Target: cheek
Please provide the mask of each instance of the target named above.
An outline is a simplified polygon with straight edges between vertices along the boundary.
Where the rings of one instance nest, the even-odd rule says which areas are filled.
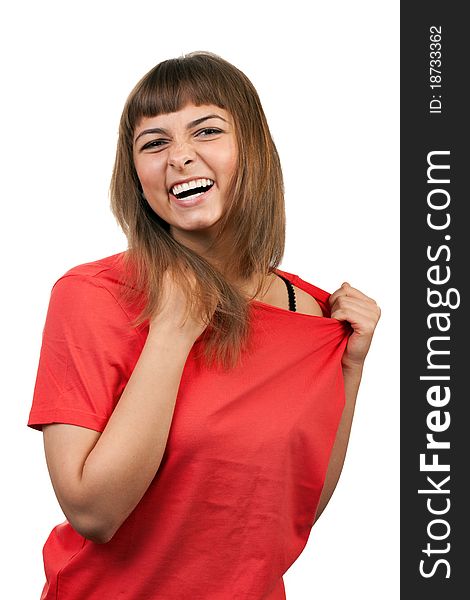
[[[232,176],[232,175],[236,170],[238,162],[238,152],[236,147],[228,149],[224,156],[223,160],[223,164],[224,170],[227,174],[228,177]]]
[[[163,171],[154,161],[153,163],[142,161],[136,161],[134,164],[139,180],[144,188],[165,188],[165,180]]]

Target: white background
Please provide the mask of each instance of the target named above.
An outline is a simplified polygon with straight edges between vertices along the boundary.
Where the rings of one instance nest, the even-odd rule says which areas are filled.
[[[0,14],[2,70],[1,122],[2,312],[2,490],[1,531],[2,597],[21,600],[38,599],[44,583],[42,548],[52,528],[64,519],[49,480],[40,433],[26,428],[51,285],[70,267],[123,251],[127,242],[109,211],[108,187],[114,158],[118,122],[126,97],[138,79],[159,61],[195,50],[209,50],[222,56],[246,73],[259,92],[284,169],[288,227],[286,253],[281,267],[332,293],[345,280],[376,300],[383,311],[365,367],[345,467],[333,499],[312,531],[304,552],[284,576],[288,600],[359,598],[389,600],[399,598],[398,512],[399,508],[398,468],[399,376],[398,353],[399,293],[399,81],[399,2],[384,1],[225,2],[204,0],[109,2],[14,2]]]

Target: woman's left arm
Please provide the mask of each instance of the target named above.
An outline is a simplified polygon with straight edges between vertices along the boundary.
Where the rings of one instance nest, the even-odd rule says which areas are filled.
[[[341,287],[330,296],[329,301],[331,312],[331,317],[343,321],[348,321],[353,329],[342,358],[342,367],[344,380],[345,398],[345,405],[336,436],[327,471],[324,485],[315,517],[315,522],[326,506],[331,497],[339,479],[344,463],[353,418],[356,399],[362,376],[364,362],[371,343],[373,334],[381,313],[380,309],[375,301],[347,283],[343,283]]]

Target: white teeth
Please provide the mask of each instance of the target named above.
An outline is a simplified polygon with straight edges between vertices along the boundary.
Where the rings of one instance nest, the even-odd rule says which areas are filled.
[[[205,187],[209,186],[214,183],[213,180],[203,178],[197,179],[181,184],[176,185],[170,190],[175,196],[184,191],[198,187]]]

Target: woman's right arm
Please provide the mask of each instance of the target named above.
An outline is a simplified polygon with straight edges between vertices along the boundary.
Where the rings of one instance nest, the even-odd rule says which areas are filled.
[[[43,427],[46,461],[56,496],[67,519],[77,532],[94,542],[105,543],[109,541],[140,501],[158,471],[166,445],[182,374],[189,353],[195,341],[205,327],[189,319],[183,327],[178,319],[183,305],[182,297],[178,296],[179,302],[167,303],[167,309],[150,327],[148,337],[130,378],[103,432],[66,424],[50,424]]]

